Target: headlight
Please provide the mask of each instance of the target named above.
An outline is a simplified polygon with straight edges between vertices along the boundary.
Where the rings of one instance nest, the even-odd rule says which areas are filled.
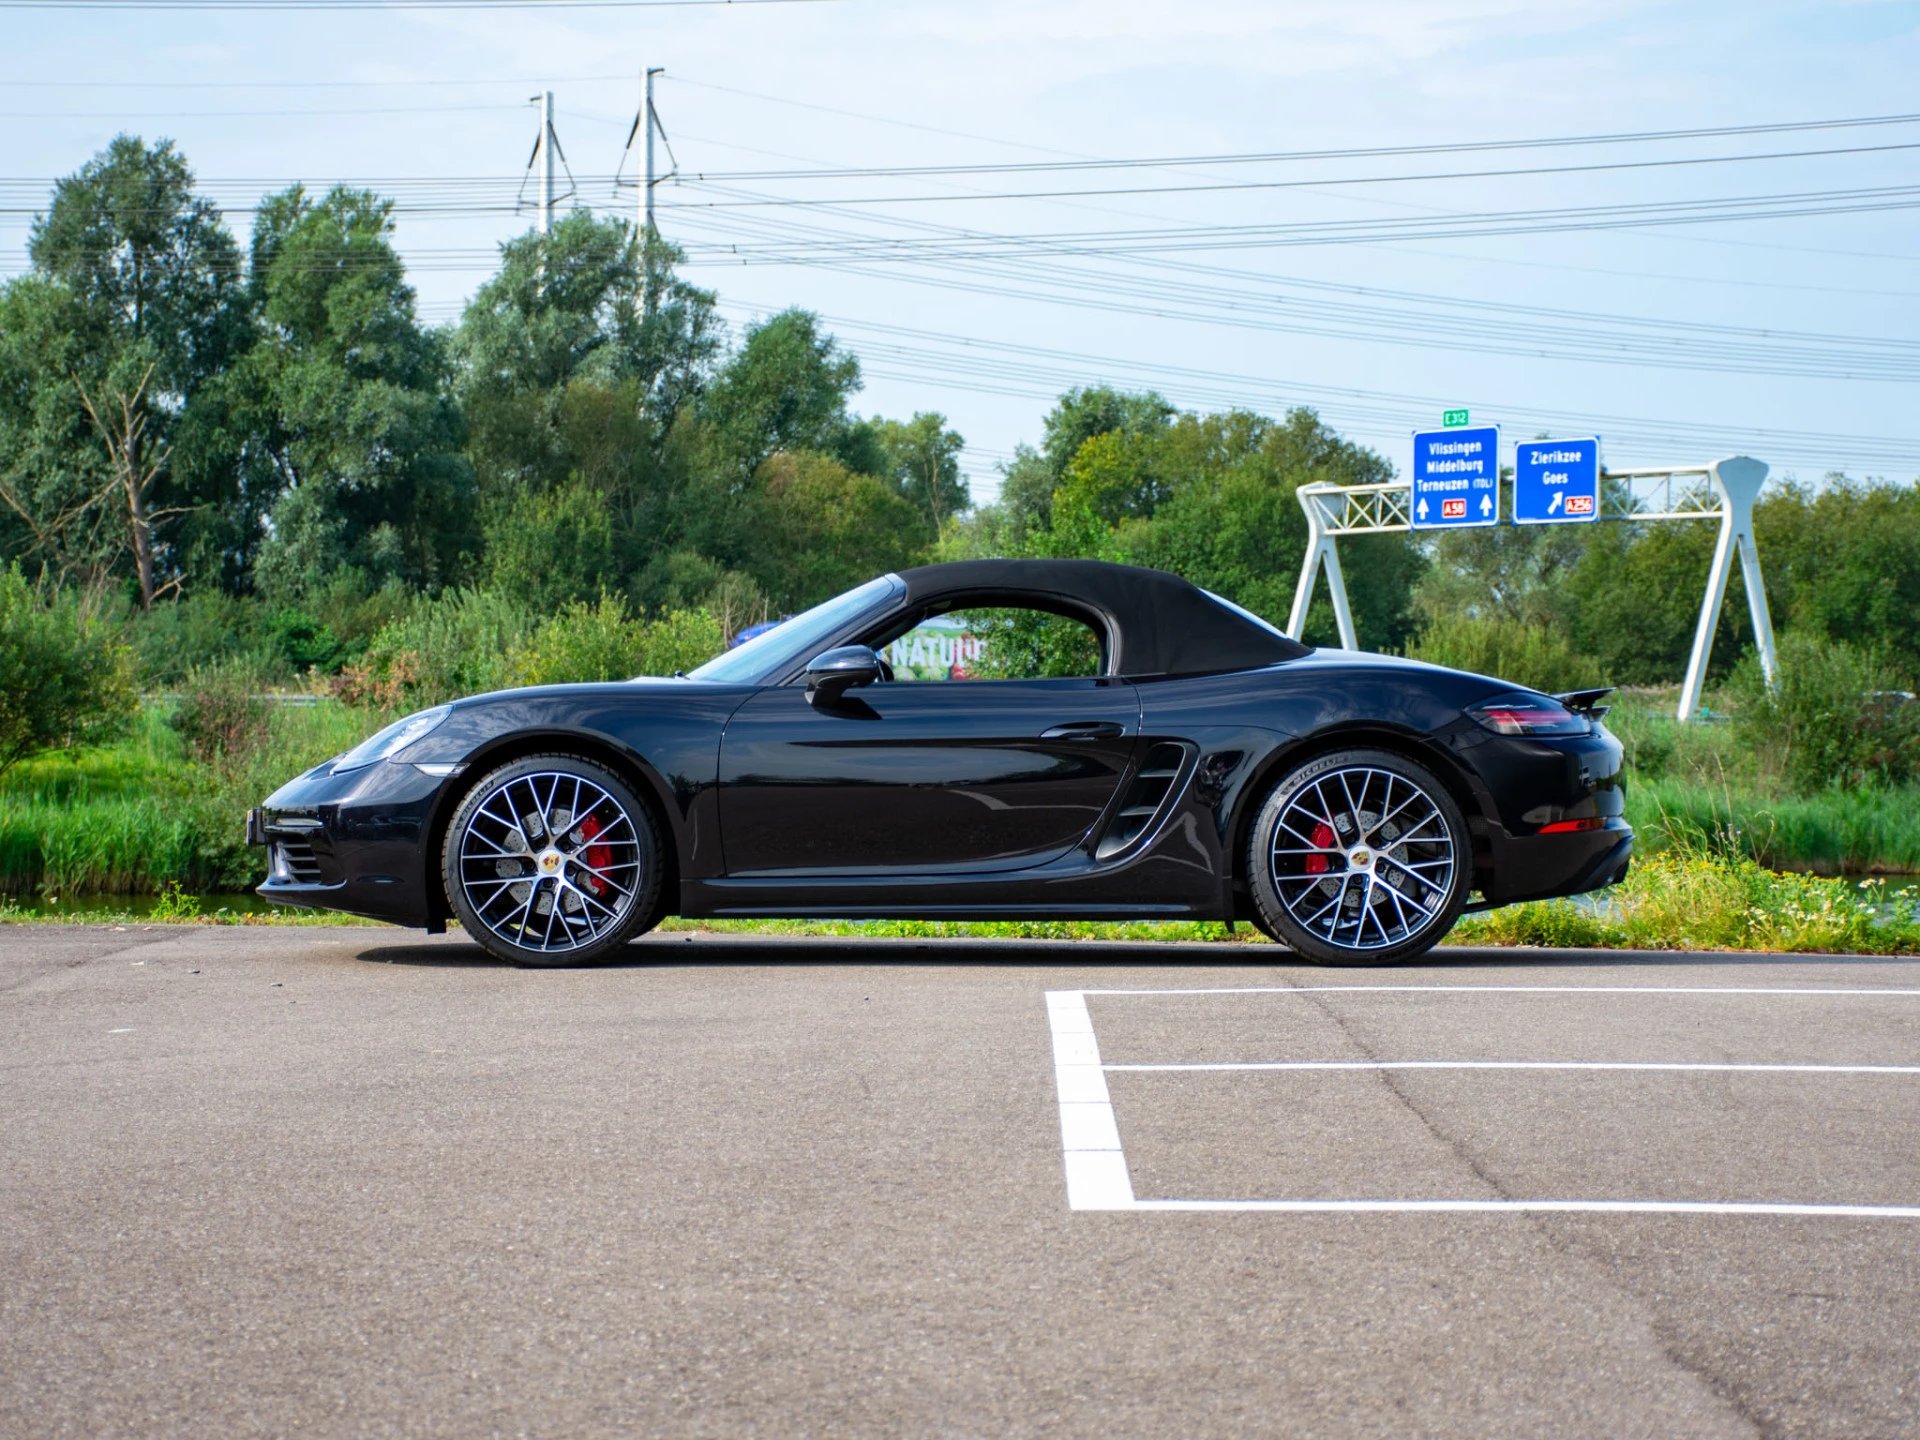
[[[403,719],[385,728],[343,755],[332,764],[332,773],[337,774],[359,768],[387,759],[422,738],[440,724],[450,712],[450,706],[439,706]]]

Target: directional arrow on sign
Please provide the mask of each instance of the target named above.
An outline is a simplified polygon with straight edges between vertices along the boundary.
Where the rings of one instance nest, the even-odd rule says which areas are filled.
[[[1564,492],[1556,489],[1548,505],[1546,513],[1550,516],[1559,511],[1564,498]]]
[[[1493,509],[1493,502],[1491,496],[1483,496],[1481,504],[1481,512],[1483,516],[1490,515]]]
[[[1419,503],[1416,509],[1418,517],[1424,519],[1429,513],[1429,509],[1427,501],[1423,498]]]

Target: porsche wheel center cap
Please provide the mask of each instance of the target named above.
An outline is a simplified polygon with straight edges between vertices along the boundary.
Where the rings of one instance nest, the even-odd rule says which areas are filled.
[[[1368,870],[1372,868],[1375,856],[1372,851],[1364,847],[1357,847],[1349,852],[1348,859],[1351,868],[1357,870]]]
[[[543,874],[556,874],[560,869],[562,858],[557,850],[547,850],[538,857],[538,866]]]

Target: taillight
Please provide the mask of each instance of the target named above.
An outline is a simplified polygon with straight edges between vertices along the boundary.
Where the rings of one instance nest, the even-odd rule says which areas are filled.
[[[1481,725],[1500,734],[1514,736],[1567,736],[1589,734],[1589,722],[1556,701],[1543,696],[1516,694],[1497,698],[1468,708],[1467,713]]]

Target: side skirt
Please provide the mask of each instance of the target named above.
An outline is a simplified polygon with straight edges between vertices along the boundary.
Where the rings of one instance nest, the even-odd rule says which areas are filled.
[[[689,918],[1080,920],[1164,919],[1229,919],[1218,903],[1160,903],[1075,900],[1060,895],[1061,886],[1017,885],[998,877],[994,898],[955,902],[952,884],[930,885],[920,880],[910,885],[851,879],[803,883],[716,879],[682,881],[680,915]],[[1037,893],[1044,888],[1055,892],[1045,897]]]

